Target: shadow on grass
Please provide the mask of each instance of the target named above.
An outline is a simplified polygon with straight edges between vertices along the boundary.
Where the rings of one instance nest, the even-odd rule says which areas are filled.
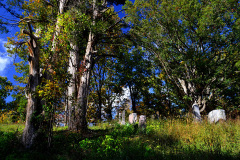
[[[0,159],[29,159],[40,160],[57,159],[61,160],[76,159],[96,160],[107,159],[121,160],[138,159],[163,159],[165,160],[174,159],[187,160],[185,159],[208,160],[220,160],[218,159],[236,160],[240,158],[239,153],[235,154],[229,153],[223,153],[219,150],[209,151],[204,151],[192,148],[181,148],[179,140],[171,136],[165,135],[148,134],[141,132],[130,126],[119,127],[119,126],[110,130],[90,130],[83,134],[78,133],[65,130],[59,131],[54,131],[52,145],[50,148],[40,148],[33,150],[24,150],[19,141],[19,133],[15,132],[15,133],[0,132]]]

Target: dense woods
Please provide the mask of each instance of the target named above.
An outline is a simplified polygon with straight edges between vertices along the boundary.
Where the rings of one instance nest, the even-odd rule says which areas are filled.
[[[137,0],[133,1],[103,0],[9,0],[5,2],[0,1],[0,7],[4,8],[14,22],[1,16],[0,21],[0,28],[2,32],[8,32],[8,27],[18,27],[20,31],[15,33],[15,37],[8,37],[8,42],[4,45],[8,50],[9,56],[16,56],[22,60],[14,62],[15,70],[22,75],[14,78],[21,85],[14,85],[4,77],[0,77],[0,88],[1,122],[25,122],[25,127],[22,134],[22,142],[25,148],[33,148],[41,142],[47,142],[48,147],[52,146],[53,128],[61,118],[61,124],[67,126],[69,132],[84,134],[89,132],[88,125],[118,119],[119,113],[125,109],[127,114],[135,113],[149,117],[154,114],[157,118],[191,117],[193,104],[198,104],[202,117],[215,109],[225,109],[228,119],[236,119],[240,112],[240,14],[240,2],[236,0],[170,0]],[[13,101],[8,103],[4,100],[12,92]],[[113,8],[119,5],[123,5],[122,10],[118,12]],[[119,17],[118,13],[124,13],[124,16]]]

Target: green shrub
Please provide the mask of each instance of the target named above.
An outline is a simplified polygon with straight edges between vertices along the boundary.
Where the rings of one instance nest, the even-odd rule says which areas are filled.
[[[20,144],[17,137],[18,133],[16,132],[0,132],[0,157],[3,159],[9,155],[9,154],[13,153],[15,149],[17,149],[20,145]]]

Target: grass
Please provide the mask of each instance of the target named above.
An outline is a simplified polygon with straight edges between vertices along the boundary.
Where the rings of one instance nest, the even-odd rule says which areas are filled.
[[[53,140],[52,147],[47,149],[43,147],[39,143],[39,147],[34,150],[24,150],[19,141],[23,125],[1,125],[0,130],[0,157],[7,159],[62,159],[60,160],[69,159],[142,159],[212,159],[240,159],[240,121],[229,121],[225,123],[214,124],[210,124],[206,122],[196,123],[186,120],[173,119],[171,120],[148,121],[146,130],[140,130],[135,126],[127,124],[124,127],[116,123],[103,123],[93,127],[90,127],[91,130],[86,134],[81,134],[68,131],[64,128],[58,128],[54,129]]]
[[[24,124],[20,123],[18,124],[0,124],[0,131],[5,132],[12,132],[19,131],[23,131],[24,127]]]

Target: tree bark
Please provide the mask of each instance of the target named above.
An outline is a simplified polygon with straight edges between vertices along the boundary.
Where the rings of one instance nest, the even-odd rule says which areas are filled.
[[[93,48],[95,40],[95,36],[91,30],[89,33],[88,41],[84,58],[82,66],[82,72],[79,84],[77,100],[77,107],[75,111],[75,122],[73,128],[73,130],[83,132],[87,130],[87,123],[86,118],[87,104],[90,80],[91,72],[93,64]],[[98,14],[98,9],[97,5],[96,0],[93,0],[93,20],[92,24],[93,26],[95,25],[95,21]]]
[[[78,92],[77,102],[77,106],[75,115],[75,122],[73,128],[73,130],[78,131],[83,131],[87,130],[86,112],[87,108],[87,100],[89,88],[91,71],[92,66],[93,62],[92,55],[93,51],[94,35],[90,32],[85,55],[83,65],[83,70],[82,75],[80,81]]]
[[[69,121],[69,126],[68,126],[71,131],[73,128],[74,123],[75,119],[75,112],[77,96],[77,88],[78,78],[77,74],[79,67],[79,56],[78,52],[79,50],[77,46],[72,43],[70,45],[72,49],[71,48],[69,59],[69,64],[68,71],[71,75],[70,83],[68,87],[68,103]]]
[[[133,113],[137,113],[136,106],[136,94],[133,86],[133,88],[132,88],[129,84],[130,95],[132,103],[132,107]]]
[[[58,17],[57,19],[55,31],[53,36],[52,51],[55,52],[57,44],[57,38],[60,33],[60,29],[59,24],[60,19]],[[58,12],[59,16],[61,14],[63,14],[65,5],[66,4],[68,0],[59,0],[59,14]],[[57,55],[54,53],[53,54],[53,60],[55,60]]]
[[[102,109],[102,102],[101,91],[101,87],[100,90],[98,92],[98,109],[97,113],[98,111],[97,115],[97,119],[100,121],[101,121],[102,111],[101,113]]]
[[[22,137],[22,141],[25,148],[31,148],[34,144],[39,134],[40,125],[41,123],[39,115],[40,116],[42,112],[41,100],[38,96],[38,93],[36,93],[37,86],[40,84],[40,79],[39,70],[40,72],[39,63],[39,53],[40,51],[37,40],[33,34],[32,35],[32,30],[30,24],[29,25],[28,23],[30,32],[24,30],[23,33],[30,35],[29,48],[30,53],[29,58],[29,74],[28,93],[27,97],[28,99],[27,108],[26,121],[25,126]]]

